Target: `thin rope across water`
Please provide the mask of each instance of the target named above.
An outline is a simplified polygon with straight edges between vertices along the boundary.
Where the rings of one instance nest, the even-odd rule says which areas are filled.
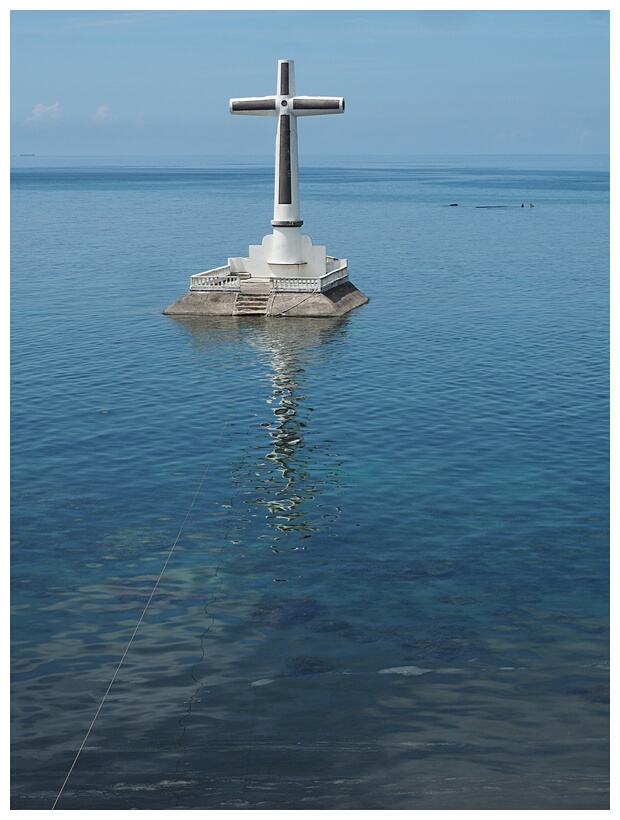
[[[52,810],[54,810],[61,796],[82,752],[115,681],[155,594],[191,513],[205,480],[219,446],[228,421],[228,416],[224,423],[209,461],[205,469],[174,541],[168,553],[162,568],[119,662],[85,735],[69,770],[52,806]]]

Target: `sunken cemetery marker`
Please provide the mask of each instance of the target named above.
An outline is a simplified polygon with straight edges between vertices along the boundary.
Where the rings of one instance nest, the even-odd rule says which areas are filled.
[[[293,60],[279,60],[278,65],[277,93],[273,96],[230,99],[230,113],[235,114],[273,116],[277,121],[275,169],[273,232],[263,237],[262,245],[249,245],[249,257],[229,257],[227,265],[190,276],[190,290],[163,312],[168,315],[251,315],[329,317],[340,316],[367,302],[368,298],[349,282],[347,260],[326,255],[326,246],[314,246],[310,237],[301,233],[302,220],[300,216],[297,140],[297,118],[314,115],[344,113],[344,99],[339,97],[312,97],[296,95]]]

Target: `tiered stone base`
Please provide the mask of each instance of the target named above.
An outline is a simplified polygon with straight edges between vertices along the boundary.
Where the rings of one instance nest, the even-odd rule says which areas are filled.
[[[330,317],[341,316],[366,303],[370,300],[349,281],[322,293],[314,292],[277,292],[271,295],[265,307],[265,312],[252,315],[296,317]],[[235,309],[239,293],[230,291],[215,292],[203,291],[189,291],[162,312],[166,315],[192,316],[205,315],[229,316],[240,315]]]

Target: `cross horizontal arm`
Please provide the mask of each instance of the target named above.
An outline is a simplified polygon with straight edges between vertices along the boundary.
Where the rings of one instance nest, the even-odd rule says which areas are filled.
[[[296,96],[290,100],[293,113],[298,116],[340,113],[344,113],[345,105],[343,97],[318,97]]]
[[[259,97],[239,98],[231,99],[229,105],[231,114],[269,115],[276,115],[276,96],[269,96],[267,97]]]

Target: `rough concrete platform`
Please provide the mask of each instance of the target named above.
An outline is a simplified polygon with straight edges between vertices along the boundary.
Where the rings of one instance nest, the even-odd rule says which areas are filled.
[[[257,315],[296,317],[332,317],[341,316],[366,303],[370,300],[350,282],[346,282],[325,292],[297,293],[276,292],[270,296],[265,312]],[[211,315],[218,316],[234,316],[238,292],[224,292],[189,291],[162,312],[166,315],[189,316]]]

